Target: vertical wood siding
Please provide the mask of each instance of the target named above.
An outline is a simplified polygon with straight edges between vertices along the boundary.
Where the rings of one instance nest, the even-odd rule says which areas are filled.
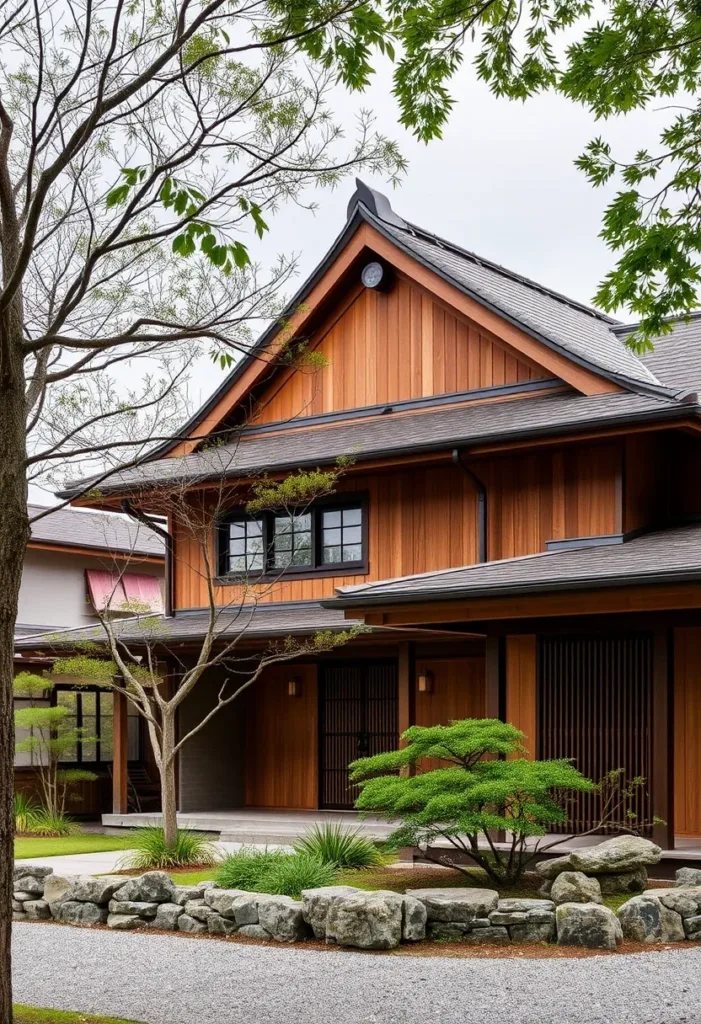
[[[573,758],[575,767],[596,783],[610,770],[624,768],[627,780],[640,776],[650,781],[652,768],[652,639],[650,634],[636,633],[606,637],[590,636],[545,637],[540,640],[538,655],[538,753],[540,758]],[[570,804],[571,820],[562,830],[591,828],[598,819],[598,798],[594,793],[574,796]],[[638,791],[635,810],[640,820],[650,820],[649,785]]]
[[[318,799],[317,708],[317,666],[292,663],[268,668],[261,679],[250,689],[246,705],[246,806],[278,808],[316,808]],[[301,696],[288,697],[287,684],[291,676],[301,680]]]
[[[360,492],[368,495],[369,539],[369,570],[368,574],[305,578],[260,586],[254,589],[260,602],[310,600],[332,597],[336,587],[475,563],[478,557],[477,498],[470,479],[456,467],[450,465],[431,468],[400,468],[365,474],[349,473],[339,484],[339,493]],[[471,464],[488,489],[488,556],[491,561],[544,551],[548,540],[563,536],[572,537],[616,533],[618,454],[617,445],[590,445],[583,448],[476,461]],[[206,606],[206,575],[198,542],[175,526],[175,608],[197,608]],[[224,585],[216,590],[218,604],[226,604],[238,599],[239,588]],[[214,565],[214,536],[209,554]]]
[[[312,338],[309,346],[327,359],[322,370],[283,369],[262,393],[251,418],[257,423],[281,422],[298,417],[448,393],[551,377],[551,372],[518,356],[514,349],[480,332],[477,326],[444,309],[429,293],[400,276],[388,294],[360,288],[353,294]]]
[[[536,637],[532,635],[506,636],[505,646],[506,668],[506,721],[522,731],[526,735],[523,743],[528,751],[528,757],[533,760],[538,756],[537,747],[536,682]]]
[[[701,837],[701,627],[683,627],[674,630],[674,785],[675,800],[674,817],[676,835]]]

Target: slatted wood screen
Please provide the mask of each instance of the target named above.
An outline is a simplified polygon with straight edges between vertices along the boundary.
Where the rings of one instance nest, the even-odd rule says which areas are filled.
[[[539,759],[573,757],[575,766],[586,776],[598,782],[611,769],[624,768],[628,780],[640,775],[649,781],[651,773],[652,703],[652,636],[644,632],[601,637],[585,636],[543,637],[539,642],[537,706]],[[567,832],[591,828],[599,818],[599,800],[595,794],[582,794],[572,798],[570,823],[559,830]],[[650,818],[649,784],[638,790],[634,811],[641,820]]]
[[[321,678],[320,699],[320,807],[349,809],[353,807],[359,788],[351,784],[348,777],[348,764],[357,758],[395,749],[398,744],[398,685],[396,660],[367,663],[358,662],[324,667]]]

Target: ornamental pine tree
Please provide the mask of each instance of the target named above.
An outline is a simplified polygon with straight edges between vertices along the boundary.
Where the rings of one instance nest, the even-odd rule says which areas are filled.
[[[455,852],[469,856],[499,886],[515,884],[540,848],[538,840],[554,827],[568,822],[567,794],[593,791],[597,786],[575,769],[569,760],[536,761],[524,758],[523,733],[511,725],[495,719],[466,719],[443,726],[411,726],[401,737],[406,745],[397,750],[357,760],[351,764],[351,779],[361,785],[356,807],[400,823],[390,838],[393,844],[420,848],[430,857],[465,872],[466,868],[449,853],[438,856],[430,851],[437,841],[447,841]],[[423,772],[421,765],[429,758],[440,760],[441,766]],[[505,835],[505,842],[497,842],[498,833]]]

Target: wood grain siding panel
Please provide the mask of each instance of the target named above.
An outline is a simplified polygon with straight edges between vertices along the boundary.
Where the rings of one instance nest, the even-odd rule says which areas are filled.
[[[353,298],[339,316],[327,318],[326,325],[313,335],[308,346],[327,360],[322,370],[283,369],[261,394],[252,418],[255,423],[283,422],[295,417],[354,408],[550,377],[550,371],[525,359],[439,303],[426,291],[400,275],[391,291],[383,293],[363,289],[352,292]]]
[[[604,535],[619,532],[619,498],[618,481],[621,470],[621,450],[616,442],[565,449],[565,537]]]
[[[318,710],[316,665],[289,664],[267,668],[261,679],[249,690],[246,700],[246,770],[245,791],[246,807],[256,807],[312,809],[318,806]],[[296,697],[288,696],[287,682],[293,677],[301,681],[301,695]]]
[[[670,439],[660,435],[631,434],[624,439],[623,498],[623,532],[654,528],[666,521],[669,499],[669,461],[668,448]]]
[[[416,661],[416,678],[423,672],[430,671],[433,677],[433,689],[431,693],[416,692],[416,724],[424,726],[445,725],[451,721],[467,718],[483,718],[485,714],[485,661],[483,656],[451,659],[421,658]],[[426,771],[445,763],[435,759],[425,759],[420,764],[421,770]]]
[[[674,629],[674,817],[676,835],[701,838],[701,627],[683,627]]]
[[[515,635],[506,637],[505,642],[506,676],[506,720],[525,734],[524,745],[527,749],[529,758],[534,760],[537,756],[536,680],[536,637],[532,635]]]

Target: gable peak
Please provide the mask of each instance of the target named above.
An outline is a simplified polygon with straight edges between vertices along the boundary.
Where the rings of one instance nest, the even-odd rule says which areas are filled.
[[[358,205],[362,203],[375,217],[387,223],[403,229],[408,229],[408,224],[393,210],[389,200],[384,194],[366,185],[360,178],[356,178],[356,189],[350,199],[347,210],[347,218],[351,219]]]

